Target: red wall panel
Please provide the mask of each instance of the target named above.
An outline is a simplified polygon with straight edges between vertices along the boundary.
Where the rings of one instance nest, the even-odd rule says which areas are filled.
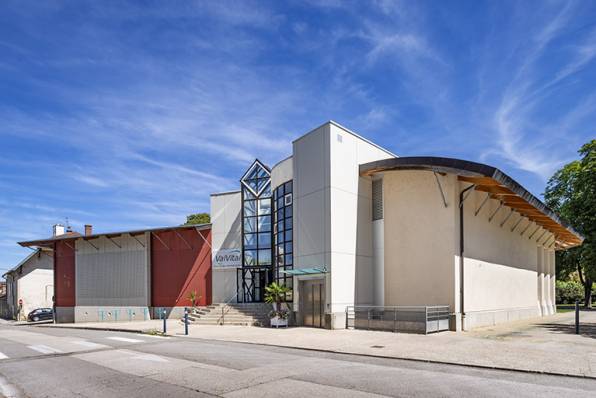
[[[186,229],[177,231],[192,248],[192,249],[173,231],[158,233],[159,238],[172,250],[168,250],[158,238],[152,235],[151,247],[152,263],[152,306],[157,307],[190,306],[191,302],[185,299],[192,290],[202,297],[195,303],[200,306],[210,305],[212,301],[211,264],[211,249],[199,233],[211,244],[211,230]]]
[[[57,307],[72,307],[76,306],[76,294],[75,255],[75,251],[63,242],[55,242],[55,250],[59,253],[54,253],[54,258],[55,286],[54,293]]]

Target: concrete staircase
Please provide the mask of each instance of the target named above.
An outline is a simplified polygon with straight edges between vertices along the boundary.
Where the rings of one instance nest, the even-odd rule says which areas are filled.
[[[270,320],[268,314],[272,309],[271,305],[264,303],[232,303],[228,304],[220,303],[215,303],[206,307],[197,307],[194,314],[189,313],[188,317],[189,321],[189,325],[223,325],[250,326],[270,326]],[[224,315],[222,318],[222,309]],[[184,323],[184,318],[181,322]]]

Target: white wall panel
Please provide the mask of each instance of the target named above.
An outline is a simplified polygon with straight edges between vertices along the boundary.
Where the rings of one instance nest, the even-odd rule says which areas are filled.
[[[238,249],[242,250],[242,224],[241,194],[240,191],[211,195],[212,246],[212,255],[215,255],[219,250]],[[227,302],[235,296],[236,292],[236,268],[230,269],[213,269],[212,274],[212,300],[214,303],[223,302]]]

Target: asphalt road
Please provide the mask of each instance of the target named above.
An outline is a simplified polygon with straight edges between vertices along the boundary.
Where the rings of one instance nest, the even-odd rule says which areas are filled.
[[[214,396],[235,397],[365,397],[370,396],[415,397],[563,397],[576,397],[596,396],[596,380],[492,370],[400,360],[337,354],[181,337],[163,338],[137,334],[86,330],[37,328],[1,324],[0,329],[0,393],[8,397],[188,397]]]

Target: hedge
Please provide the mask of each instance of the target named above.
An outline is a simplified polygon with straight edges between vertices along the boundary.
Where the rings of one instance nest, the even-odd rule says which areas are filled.
[[[577,299],[582,303],[584,302],[585,296],[584,288],[582,284],[577,282],[568,282],[556,281],[556,304],[574,304]],[[596,283],[592,289],[592,296],[596,297]]]

